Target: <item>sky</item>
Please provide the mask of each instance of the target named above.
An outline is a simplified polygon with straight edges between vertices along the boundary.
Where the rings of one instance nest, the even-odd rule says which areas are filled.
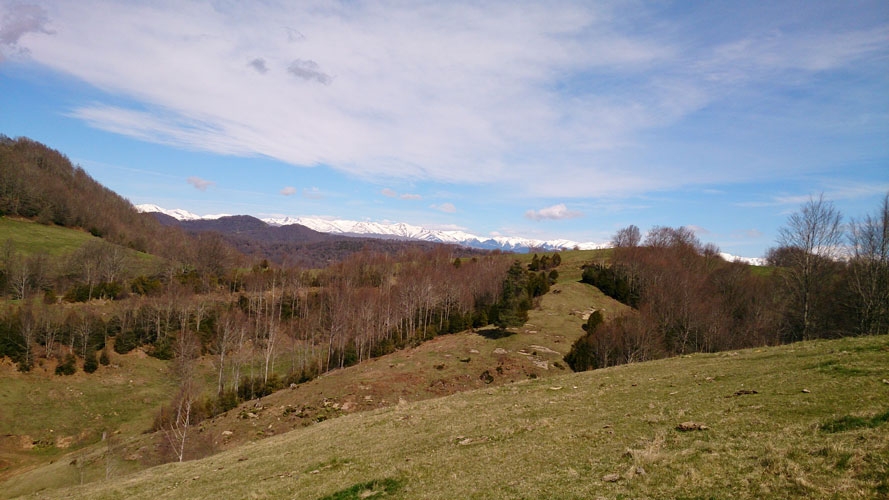
[[[478,235],[605,242],[622,227],[686,226],[727,253],[760,257],[775,244],[778,228],[811,197],[822,194],[850,219],[873,213],[889,190],[889,2],[823,1],[728,2],[696,1],[482,2],[366,1],[32,1],[0,0],[0,135],[30,137],[62,152],[97,180],[136,204],[151,203],[201,214],[289,215],[406,223],[440,229],[458,229]]]

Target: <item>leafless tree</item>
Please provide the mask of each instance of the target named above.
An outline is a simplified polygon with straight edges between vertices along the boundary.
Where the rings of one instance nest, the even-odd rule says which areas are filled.
[[[612,245],[617,248],[624,248],[635,247],[640,244],[642,239],[640,230],[636,225],[631,225],[617,231],[612,240]]]
[[[881,206],[875,214],[865,216],[862,220],[852,221],[850,225],[849,240],[852,256],[850,264],[850,279],[852,291],[855,296],[860,332],[868,334],[880,334],[889,332],[889,193],[883,198]]]
[[[831,262],[836,260],[840,255],[843,234],[841,221],[842,217],[838,209],[821,194],[817,199],[813,197],[801,207],[801,210],[790,215],[785,226],[779,229],[778,243],[782,247],[794,250],[787,253],[788,265],[785,272],[786,282],[799,310],[799,338],[808,339],[812,334],[813,303],[815,294],[819,292],[823,283],[822,273],[828,269]]]

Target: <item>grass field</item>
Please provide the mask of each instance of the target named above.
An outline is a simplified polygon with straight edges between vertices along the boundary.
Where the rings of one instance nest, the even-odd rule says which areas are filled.
[[[6,217],[0,217],[0,246],[7,241],[11,241],[17,251],[27,256],[39,252],[45,252],[51,256],[62,256],[73,252],[89,241],[97,238],[86,232],[56,226],[44,225],[21,219],[13,219]]]
[[[40,498],[363,498],[370,496],[396,498],[881,498],[889,493],[889,336],[807,342],[771,348],[684,357],[531,380],[348,415],[257,442],[198,461],[163,465],[115,480],[65,490],[40,492]]]
[[[29,373],[19,373],[9,361],[5,359],[0,369],[0,480],[5,480],[0,497],[7,497],[45,487],[56,487],[80,483],[84,467],[70,467],[70,463],[84,449],[102,448],[102,433],[120,440],[142,435],[149,427],[160,404],[168,400],[175,388],[166,363],[134,352],[123,357],[111,352],[112,364],[90,375],[79,371],[72,376],[60,377],[52,374],[52,362],[45,362],[47,367],[37,367]],[[140,467],[138,462],[126,464],[129,471]]]
[[[49,257],[63,258],[73,253],[88,242],[100,239],[82,230],[40,224],[29,220],[0,217],[0,246],[5,245],[7,241],[11,242],[15,251],[26,257],[44,251]],[[129,249],[124,249],[129,258],[129,264],[134,275],[152,273],[162,261],[159,257]]]

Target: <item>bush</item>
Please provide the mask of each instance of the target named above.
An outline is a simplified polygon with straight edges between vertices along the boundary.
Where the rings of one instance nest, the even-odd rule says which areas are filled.
[[[99,363],[104,366],[106,366],[110,365],[110,358],[107,349],[103,349],[99,358]]]
[[[114,344],[114,351],[120,354],[125,354],[138,347],[139,343],[137,336],[132,330],[127,330],[125,331],[121,331],[116,337]]]
[[[95,353],[91,353],[86,356],[83,368],[84,372],[91,374],[95,372],[98,368],[99,364],[98,363],[97,358]]]
[[[76,357],[72,354],[68,353],[65,357],[61,363],[56,367],[55,372],[56,375],[73,375],[76,371]]]

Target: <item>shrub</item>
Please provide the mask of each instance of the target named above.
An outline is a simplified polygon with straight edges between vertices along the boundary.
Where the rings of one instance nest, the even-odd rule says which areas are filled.
[[[93,373],[97,370],[99,365],[97,360],[96,353],[91,353],[86,356],[83,368],[84,372],[89,373]]]
[[[61,363],[56,367],[55,372],[56,375],[73,375],[76,371],[76,357],[72,354],[68,353],[65,357]]]

